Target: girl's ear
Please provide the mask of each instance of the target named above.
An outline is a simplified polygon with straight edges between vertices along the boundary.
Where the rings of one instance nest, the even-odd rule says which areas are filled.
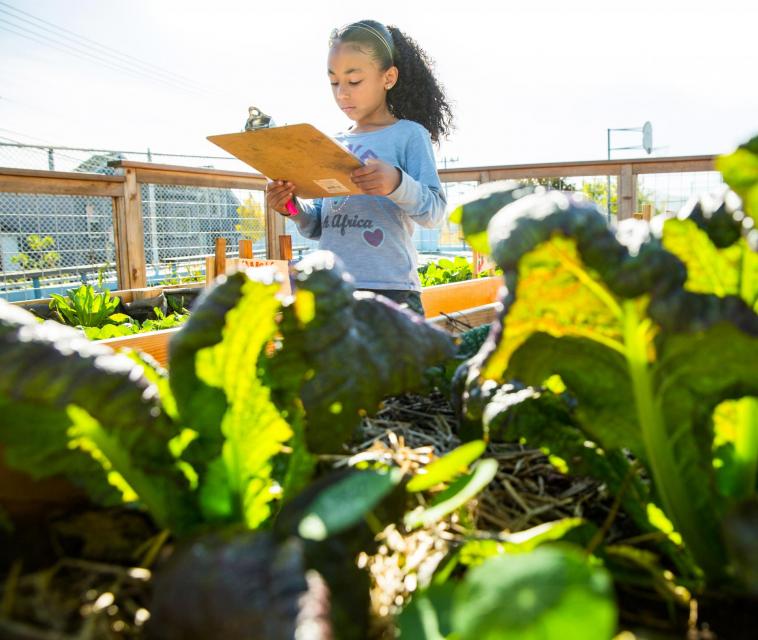
[[[384,84],[385,90],[388,90],[395,86],[397,82],[399,73],[397,67],[393,65],[388,70],[384,72]]]

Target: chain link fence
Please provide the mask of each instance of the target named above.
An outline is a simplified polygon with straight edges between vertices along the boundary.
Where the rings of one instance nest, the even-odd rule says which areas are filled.
[[[61,293],[81,283],[98,283],[109,289],[117,289],[111,198],[103,197],[44,195],[0,193],[0,297],[15,301],[50,297],[50,293]],[[204,256],[213,253],[215,237],[226,238],[229,255],[235,255],[239,240],[253,239],[255,256],[265,256],[266,248],[263,193],[254,190],[142,184],[141,195],[148,284],[178,284],[204,280]],[[0,142],[0,166],[112,174],[121,172],[107,165],[112,160],[152,160],[161,163],[249,171],[249,167],[234,158],[193,156],[35,146]],[[638,209],[645,203],[652,204],[654,213],[677,212],[691,195],[712,191],[723,183],[718,172],[639,174],[637,186]],[[415,228],[414,241],[423,262],[444,255],[469,253],[458,225],[446,221],[440,229]],[[539,179],[548,187],[583,192],[605,210],[610,203],[611,217],[616,213],[617,177],[588,176],[583,177]],[[475,181],[443,183],[450,208],[470,195],[477,185]],[[317,248],[318,242],[300,237],[295,224],[287,219],[284,231],[292,236],[295,259]]]

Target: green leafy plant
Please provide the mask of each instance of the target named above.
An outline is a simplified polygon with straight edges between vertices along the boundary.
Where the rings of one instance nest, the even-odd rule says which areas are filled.
[[[337,450],[350,435],[363,414],[376,412],[384,395],[410,390],[426,364],[448,356],[454,346],[451,337],[372,297],[357,297],[332,255],[320,253],[301,263],[298,293],[292,305],[281,308],[273,272],[265,272],[262,282],[237,273],[208,293],[170,344],[169,375],[144,361],[113,353],[109,348],[87,341],[80,332],[53,322],[39,324],[33,316],[6,303],[0,304],[0,401],[5,416],[0,431],[8,462],[39,477],[64,472],[99,498],[142,501],[160,525],[182,534],[201,526],[240,523],[254,529],[268,520],[278,500],[297,492],[310,475],[313,461],[305,440],[316,450]]]
[[[116,313],[120,303],[120,298],[111,296],[109,291],[96,292],[92,285],[82,285],[76,289],[70,289],[65,297],[58,294],[52,294],[49,306],[61,322],[70,326],[97,327],[102,327],[107,324],[118,323],[129,319],[125,315]]]
[[[90,340],[100,340],[131,335],[153,331],[170,329],[180,327],[189,319],[189,314],[186,310],[182,313],[174,312],[166,316],[160,308],[156,307],[152,310],[155,318],[146,320],[141,324],[137,321],[123,314],[114,314],[108,319],[115,324],[106,324],[101,327],[82,327],[85,334]],[[121,321],[115,325],[116,320]]]
[[[502,312],[485,345],[456,375],[462,416],[472,436],[519,438],[548,449],[572,470],[604,479],[642,530],[655,531],[678,568],[686,572],[689,562],[677,557],[678,535],[710,585],[739,584],[743,569],[730,552],[724,518],[745,498],[755,496],[755,467],[758,456],[758,416],[752,396],[758,395],[755,364],[758,360],[758,318],[755,311],[758,270],[754,256],[738,232],[744,216],[732,199],[704,199],[674,219],[660,217],[650,225],[641,221],[624,221],[616,233],[607,227],[603,214],[587,200],[554,192],[520,196],[518,184],[501,184],[499,189],[491,185],[481,201],[463,205],[456,215],[504,271],[507,290]],[[727,430],[740,454],[719,462],[743,480],[726,496],[718,490],[713,412],[729,399],[741,402]],[[722,230],[705,256],[696,247],[713,243],[713,228]],[[640,467],[651,477],[650,487],[640,481]],[[718,273],[705,261],[718,256]],[[467,224],[467,206],[474,214]],[[700,575],[693,567],[687,577]]]
[[[200,267],[194,267],[191,265],[184,265],[183,268],[186,271],[186,275],[177,275],[164,279],[159,282],[159,286],[172,286],[195,283],[204,281],[205,277],[204,273]]]
[[[539,638],[582,638],[607,640],[613,636],[616,626],[616,612],[610,574],[600,566],[589,563],[577,548],[569,546],[549,546],[523,554],[518,553],[493,556],[469,571],[459,583],[445,582],[416,594],[399,619],[400,636],[422,640],[441,640],[445,638],[512,638],[516,640]]]
[[[745,213],[747,217],[741,220],[740,229],[745,236],[751,248],[758,251],[758,137],[757,135],[730,154],[719,157],[716,162],[717,169],[722,173],[725,181],[742,199]]]
[[[443,258],[435,262],[431,262],[419,268],[418,271],[422,286],[430,286],[455,282],[465,281],[474,278],[473,267],[469,260],[462,256],[456,256],[453,260]]]
[[[120,324],[107,324],[101,327],[82,327],[84,333],[87,338],[94,341],[133,335],[140,332],[139,324],[135,321],[131,322],[124,322]]]
[[[158,307],[153,308],[154,319],[149,319],[143,322],[140,331],[143,332],[169,329],[181,326],[189,319],[189,313],[185,310],[183,313],[173,312],[167,315]]]

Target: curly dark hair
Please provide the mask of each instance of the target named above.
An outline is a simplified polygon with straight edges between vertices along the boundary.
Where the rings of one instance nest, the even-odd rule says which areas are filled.
[[[423,49],[412,39],[395,26],[386,26],[374,20],[362,20],[333,31],[330,37],[330,47],[337,41],[354,43],[367,49],[372,58],[378,61],[382,72],[394,65],[398,70],[398,81],[387,93],[387,101],[390,112],[397,118],[412,120],[422,125],[429,131],[434,142],[438,142],[452,132],[452,111],[443,89],[434,76],[432,69],[433,63]]]

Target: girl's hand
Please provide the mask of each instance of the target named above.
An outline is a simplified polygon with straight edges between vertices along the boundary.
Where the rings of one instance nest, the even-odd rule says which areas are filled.
[[[282,215],[290,216],[290,214],[285,207],[286,203],[290,201],[294,196],[295,187],[293,183],[279,180],[277,181],[269,181],[266,186],[266,191],[268,206],[272,208]]]
[[[354,184],[359,187],[364,194],[386,196],[393,192],[399,185],[401,181],[401,173],[399,169],[392,165],[377,159],[370,159],[366,161],[366,165],[352,172],[351,177]]]

